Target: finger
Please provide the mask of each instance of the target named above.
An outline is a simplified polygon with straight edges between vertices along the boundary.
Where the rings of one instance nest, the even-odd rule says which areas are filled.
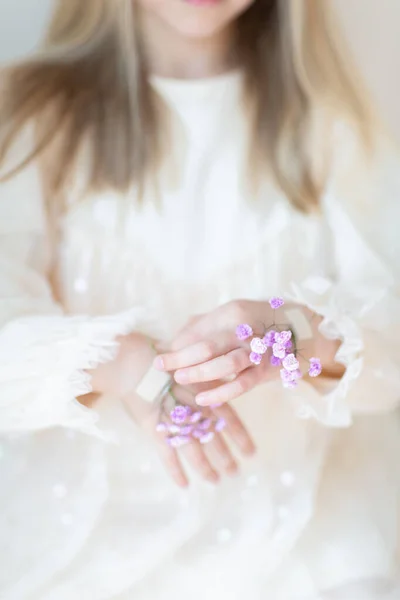
[[[235,475],[238,471],[238,465],[221,434],[216,434],[212,442],[208,443],[205,447],[205,450],[212,464],[214,464],[219,471],[223,471],[229,475]]]
[[[256,448],[253,440],[242,421],[239,417],[234,409],[225,403],[224,405],[214,410],[215,414],[220,418],[224,419],[226,426],[225,430],[226,434],[230,436],[233,441],[243,454],[248,455],[254,454]]]
[[[214,381],[236,375],[248,368],[251,364],[249,357],[249,352],[242,348],[237,348],[231,352],[195,366],[177,370],[174,375],[175,380],[179,383],[185,385],[210,381]]]
[[[161,354],[155,359],[154,366],[159,369],[169,371],[175,371],[179,369],[203,363],[228,352],[234,348],[238,347],[239,343],[234,333],[227,331],[213,337],[213,339],[203,340],[192,345],[186,346],[179,350]]]
[[[239,397],[253,388],[266,379],[265,372],[257,367],[250,367],[242,372],[234,381],[223,384],[208,391],[202,392],[195,397],[196,403],[200,406],[209,406],[217,404],[229,402]]]
[[[217,483],[219,480],[219,475],[212,466],[204,451],[204,449],[198,442],[192,442],[182,448],[182,453],[191,465],[200,475],[204,479],[212,483]]]
[[[168,473],[176,484],[180,487],[187,487],[189,482],[183,468],[177,453],[176,450],[172,449],[167,445],[165,440],[161,440],[158,446],[160,458],[166,469]]]

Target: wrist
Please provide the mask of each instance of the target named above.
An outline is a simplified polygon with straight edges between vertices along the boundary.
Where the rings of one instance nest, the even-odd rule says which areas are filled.
[[[304,359],[309,360],[313,357],[318,357],[322,365],[322,377],[331,378],[339,378],[343,376],[345,369],[340,363],[335,362],[335,357],[341,343],[341,340],[331,340],[322,335],[319,328],[323,318],[305,306],[301,305],[288,305],[285,311],[289,325],[293,332],[295,339],[295,347],[301,354]],[[316,378],[309,378],[308,375],[304,377],[314,383]]]
[[[93,392],[100,394],[111,394],[120,398],[131,393],[135,392],[136,388],[146,372],[151,366],[154,359],[155,353],[152,347],[154,341],[141,334],[134,333],[117,339],[119,346],[117,355],[113,361],[99,365],[96,369],[90,371]]]

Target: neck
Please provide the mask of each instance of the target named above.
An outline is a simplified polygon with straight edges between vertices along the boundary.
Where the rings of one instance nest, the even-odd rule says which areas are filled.
[[[164,77],[183,79],[191,79],[211,77],[227,72],[235,65],[232,54],[233,40],[234,33],[232,28],[228,28],[214,36],[204,39],[194,39],[182,36],[152,15],[143,10],[140,16],[142,36],[142,41],[149,71],[154,74]]]

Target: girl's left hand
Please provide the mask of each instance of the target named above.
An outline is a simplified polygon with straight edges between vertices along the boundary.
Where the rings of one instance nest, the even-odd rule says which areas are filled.
[[[172,343],[170,351],[159,355],[154,364],[157,369],[175,372],[174,377],[177,382],[184,385],[206,382],[211,382],[223,379],[227,382],[201,393],[196,396],[197,405],[206,406],[226,402],[235,399],[259,384],[276,376],[276,371],[269,368],[268,361],[264,361],[255,369],[249,359],[249,341],[240,342],[236,336],[236,327],[243,322],[251,325],[255,334],[263,335],[265,324],[272,323],[274,313],[267,302],[247,301],[241,300],[228,303],[207,314],[192,319]]]
[[[263,361],[256,367],[249,361],[250,347],[249,340],[242,342],[237,339],[236,328],[239,324],[248,323],[253,329],[254,335],[264,336],[266,326],[272,325],[274,318],[274,313],[268,302],[238,300],[226,304],[206,314],[193,318],[172,343],[170,351],[159,355],[156,359],[154,365],[158,369],[173,372],[175,380],[182,385],[217,381],[223,379],[225,383],[201,392],[195,398],[197,405],[206,406],[232,401],[262,383],[280,377],[280,369],[271,367],[268,360]],[[306,309],[301,309],[306,312],[313,330],[313,339],[307,343],[305,348],[302,343],[302,354],[307,357],[316,356],[321,357],[324,367],[335,370],[334,358],[339,342],[326,340],[317,330],[321,319]],[[284,314],[280,315],[278,310],[276,325],[284,326]]]

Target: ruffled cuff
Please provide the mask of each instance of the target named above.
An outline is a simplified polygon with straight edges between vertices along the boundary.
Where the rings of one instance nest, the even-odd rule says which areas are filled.
[[[328,339],[340,339],[342,343],[335,357],[335,361],[345,366],[345,373],[339,381],[327,380],[316,381],[314,385],[303,383],[294,394],[300,415],[304,418],[314,418],[328,426],[335,427],[346,427],[351,424],[353,413],[371,413],[392,410],[400,401],[400,361],[399,340],[400,302],[391,292],[389,288],[374,288],[371,284],[367,287],[349,291],[344,285],[335,285],[325,278],[309,278],[301,284],[293,284],[292,291],[288,296],[292,301],[305,306],[323,318],[319,330]]]
[[[117,337],[131,332],[136,328],[142,313],[141,309],[133,309],[126,312],[111,316],[103,316],[94,318],[58,316],[21,318],[10,322],[0,331],[0,432],[6,433],[31,431],[56,426],[69,427],[104,439],[110,437],[105,433],[100,431],[96,425],[98,417],[94,411],[81,405],[75,398],[91,391],[90,376],[84,371],[95,368],[99,364],[113,360],[118,348]]]

